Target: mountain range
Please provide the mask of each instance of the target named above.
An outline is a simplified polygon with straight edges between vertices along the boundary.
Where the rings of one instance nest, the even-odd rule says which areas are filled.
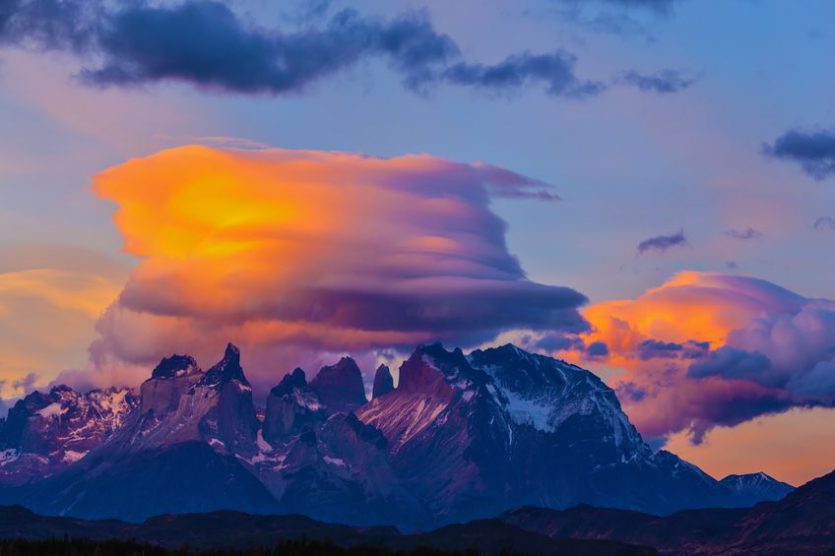
[[[562,510],[582,504],[662,515],[693,508],[749,506],[759,501],[780,499],[794,488],[762,474],[734,475],[719,481],[668,451],[652,451],[622,410],[614,392],[592,373],[574,365],[508,345],[464,354],[460,349],[449,351],[439,344],[418,347],[400,368],[397,387],[387,366],[376,370],[370,402],[366,398],[362,375],[355,361],[346,357],[309,378],[301,368],[290,372],[269,392],[264,409],[257,408],[236,347],[229,344],[222,359],[205,372],[190,355],[165,357],[136,392],[124,388],[80,394],[65,386],[31,394],[14,405],[0,425],[0,503],[21,504],[39,513],[93,519],[115,518],[137,523],[156,515],[233,510],[255,514],[293,514],[354,526],[394,525],[411,531],[491,517],[523,506]]]

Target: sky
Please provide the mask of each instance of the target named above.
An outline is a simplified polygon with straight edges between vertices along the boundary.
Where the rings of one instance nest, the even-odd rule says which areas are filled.
[[[0,0],[0,401],[60,382],[88,388],[141,382],[161,356],[186,351],[208,365],[231,339],[241,346],[248,376],[264,391],[297,365],[312,370],[350,352],[369,374],[380,360],[395,363],[417,343],[437,341],[468,348],[508,341],[588,367],[614,387],[627,414],[654,447],[664,446],[716,475],[762,470],[797,485],[835,466],[835,408],[835,110],[830,102],[835,82],[826,54],[835,47],[831,1],[740,0],[318,1],[156,1]]]

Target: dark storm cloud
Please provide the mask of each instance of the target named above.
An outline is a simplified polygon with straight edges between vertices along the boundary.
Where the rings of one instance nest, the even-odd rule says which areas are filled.
[[[798,130],[790,130],[776,139],[773,144],[763,144],[762,151],[765,155],[774,158],[798,163],[806,174],[818,181],[825,179],[835,172],[835,131],[829,130],[804,131]]]
[[[694,77],[689,77],[676,70],[669,69],[665,69],[652,74],[644,74],[633,71],[627,72],[620,77],[622,82],[635,87],[644,92],[652,92],[665,94],[678,92],[687,88],[694,84],[698,79]]]
[[[730,229],[725,231],[724,234],[728,237],[741,240],[746,240],[759,239],[764,235],[759,231],[750,227],[743,229]]]
[[[664,252],[671,248],[675,247],[684,246],[688,244],[687,240],[682,230],[674,234],[657,236],[655,237],[649,238],[639,243],[637,247],[638,252],[642,254],[651,251],[657,251]]]
[[[342,10],[324,22],[327,9],[315,11],[291,31],[255,26],[233,11],[227,4],[211,0],[189,0],[183,3],[158,5],[141,1],[112,5],[93,0],[0,0],[0,43],[71,51],[80,55],[84,65],[80,75],[86,83],[101,86],[136,86],[171,81],[185,82],[198,87],[230,92],[279,94],[300,93],[316,82],[369,59],[383,59],[408,89],[422,93],[444,83],[499,94],[531,86],[542,86],[549,95],[576,98],[594,95],[607,88],[602,82],[579,78],[575,72],[575,57],[568,52],[534,53],[528,52],[512,55],[494,64],[475,63],[462,59],[460,49],[450,37],[435,30],[426,12],[409,12],[390,20],[365,17],[353,10]],[[671,92],[690,84],[673,71],[664,70],[648,77],[630,71],[627,83],[648,91]]]

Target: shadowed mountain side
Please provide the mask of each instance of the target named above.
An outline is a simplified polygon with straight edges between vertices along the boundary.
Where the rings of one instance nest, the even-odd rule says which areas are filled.
[[[752,508],[688,510],[663,517],[635,512],[581,506],[563,511],[538,508],[520,508],[506,513],[499,518],[506,523],[555,538],[605,539],[654,546],[664,554],[756,554],[761,555],[796,554],[818,555],[835,553],[835,471],[798,488],[777,502],[763,502]]]

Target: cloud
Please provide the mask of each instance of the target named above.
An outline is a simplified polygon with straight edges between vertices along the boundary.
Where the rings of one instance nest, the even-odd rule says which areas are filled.
[[[411,13],[387,22],[362,18],[354,10],[344,10],[333,17],[324,29],[311,28],[297,33],[282,34],[248,27],[225,4],[203,0],[187,2],[176,6],[154,7],[136,4],[117,13],[110,19],[100,40],[106,60],[101,67],[85,70],[82,75],[86,80],[98,84],[130,85],[169,80],[186,81],[197,85],[244,93],[259,92],[282,93],[302,90],[314,81],[355,64],[361,59],[372,56],[386,56],[394,69],[403,75],[408,86],[416,87],[432,78],[432,68],[459,53],[457,47],[449,37],[435,32],[424,12]]]
[[[627,72],[620,77],[622,82],[635,87],[644,92],[653,92],[666,94],[675,93],[688,88],[696,82],[698,78],[686,76],[677,70],[667,69],[651,74],[644,74],[633,71]]]
[[[818,217],[814,223],[813,226],[814,229],[820,231],[835,231],[835,218],[828,216]]]
[[[70,51],[78,55],[82,61],[81,80],[89,85],[131,87],[167,82],[184,82],[203,89],[235,93],[284,95],[304,93],[315,83],[370,59],[383,59],[409,90],[424,93],[444,83],[502,95],[531,85],[544,85],[547,94],[570,98],[588,97],[601,92],[607,87],[598,81],[580,79],[574,72],[576,56],[561,50],[549,53],[516,53],[493,65],[467,61],[452,38],[435,30],[426,11],[410,11],[388,20],[363,16],[353,9],[343,9],[326,20],[327,5],[298,20],[290,30],[255,25],[223,3],[212,0],[189,0],[174,4],[83,2],[79,0],[7,0],[0,15],[0,43]],[[649,77],[630,72],[629,82],[644,90],[671,92],[690,84],[675,71],[663,70]]]
[[[798,130],[790,130],[776,139],[773,144],[763,144],[762,151],[766,156],[798,163],[806,174],[816,180],[820,181],[825,179],[835,172],[835,131],[827,130],[806,131]]]
[[[644,435],[659,437],[686,429],[697,442],[715,425],[733,426],[760,415],[783,411],[796,406],[835,406],[835,301],[807,298],[769,282],[754,278],[716,274],[685,272],[633,299],[605,301],[588,307],[583,313],[592,329],[579,335],[586,345],[597,341],[606,343],[609,354],[599,362],[607,369],[620,369],[622,373],[612,381],[627,411]],[[566,352],[567,356],[582,357],[570,348]]]
[[[637,349],[638,355],[641,360],[647,360],[660,358],[665,359],[677,358],[692,359],[698,358],[705,354],[709,349],[709,342],[697,342],[690,340],[683,343],[658,341],[654,339],[647,339],[637,345]]]
[[[520,88],[528,82],[540,82],[545,85],[546,94],[579,98],[596,95],[606,88],[601,82],[581,81],[574,73],[576,57],[563,51],[547,54],[533,54],[528,52],[518,55],[511,56],[501,62],[494,65],[459,63],[452,66],[443,73],[444,79],[451,83],[499,92]]]
[[[95,338],[94,323],[117,296],[126,276],[124,268],[104,257],[82,249],[60,246],[17,245],[0,247],[0,391],[0,398],[8,399],[21,396],[28,392],[36,381],[42,385],[54,378],[61,370],[74,365],[83,365],[87,360],[86,346]]]
[[[746,240],[759,239],[764,235],[759,231],[750,227],[743,229],[730,229],[725,231],[724,234],[728,237],[741,240]]]
[[[95,178],[95,193],[116,203],[115,223],[125,239],[125,251],[141,259],[120,295],[97,324],[100,337],[90,349],[96,363],[149,364],[172,352],[187,352],[208,359],[227,339],[238,343],[249,360],[263,362],[262,371],[276,374],[268,354],[279,348],[332,353],[403,347],[439,339],[469,345],[490,339],[502,330],[519,327],[580,332],[588,327],[576,309],[586,298],[572,289],[534,283],[526,278],[518,260],[509,253],[505,242],[506,224],[488,209],[491,195],[520,196],[543,189],[542,183],[485,163],[461,164],[422,154],[385,159],[349,153],[287,150],[232,151],[193,146],[168,150],[108,169]]]
[[[97,0],[78,1],[74,0],[4,0],[0,5],[0,44],[22,44],[48,49],[65,49],[73,51],[80,51],[88,45],[92,34],[95,15],[101,10],[101,2]]]
[[[637,249],[640,254],[652,251],[666,252],[670,248],[689,245],[683,231],[683,230],[673,234],[658,236],[646,239],[638,244]]]
[[[705,360],[692,364],[688,370],[688,375],[692,377],[718,376],[757,381],[771,369],[771,362],[769,358],[761,353],[742,350],[727,346],[723,346],[709,354]]]

